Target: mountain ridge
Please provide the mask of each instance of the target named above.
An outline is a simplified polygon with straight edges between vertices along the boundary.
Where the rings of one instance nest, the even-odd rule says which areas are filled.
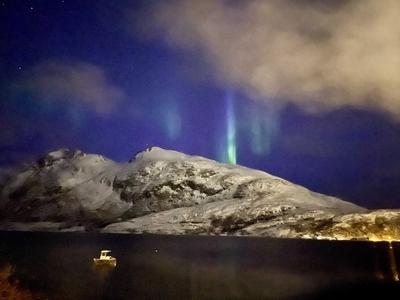
[[[79,150],[62,149],[52,152],[21,168],[9,177],[0,188],[0,229],[19,230],[83,231],[94,230],[101,232],[116,233],[208,234],[245,235],[285,237],[314,238],[351,238],[351,231],[341,235],[338,223],[351,222],[344,216],[364,216],[375,212],[337,198],[320,194],[265,172],[236,165],[223,164],[200,156],[192,156],[176,151],[153,147],[140,152],[127,163],[117,163],[101,155],[84,153]],[[381,214],[390,215],[391,224],[397,217],[397,211],[382,210]],[[357,239],[369,239],[368,232],[356,235]],[[371,223],[372,218],[363,218]]]

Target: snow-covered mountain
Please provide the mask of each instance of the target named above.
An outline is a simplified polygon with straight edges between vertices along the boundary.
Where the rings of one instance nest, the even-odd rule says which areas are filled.
[[[0,191],[0,210],[2,219],[22,222],[37,221],[100,221],[104,219],[115,219],[132,205],[121,200],[119,194],[113,190],[112,183],[115,171],[119,169],[118,164],[99,155],[86,155],[78,150],[74,151],[63,149],[49,154],[30,164],[21,166],[18,172],[9,177]]]
[[[49,154],[35,162],[21,167],[18,171],[9,177],[0,189],[0,220],[2,229],[33,230],[99,230],[103,232],[189,234],[224,234],[311,238],[352,238],[351,229],[345,235],[338,225],[353,220],[373,220],[377,218],[366,217],[370,212],[366,209],[336,198],[312,192],[307,189],[266,173],[236,165],[223,164],[198,156],[190,156],[179,152],[153,147],[137,154],[129,163],[119,164],[102,156],[63,149]],[[358,234],[357,238],[369,238],[368,232]],[[378,215],[390,213],[397,215],[395,211],[381,211]]]

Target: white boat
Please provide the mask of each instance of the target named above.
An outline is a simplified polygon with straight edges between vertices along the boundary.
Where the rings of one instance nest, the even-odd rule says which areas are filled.
[[[116,266],[116,258],[112,257],[113,256],[107,255],[112,251],[110,250],[101,250],[100,257],[98,258],[93,258],[94,264],[97,265],[101,265]]]

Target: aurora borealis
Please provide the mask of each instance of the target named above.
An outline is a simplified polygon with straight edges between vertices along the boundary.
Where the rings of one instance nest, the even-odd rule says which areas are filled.
[[[135,153],[153,145],[230,163],[236,163],[268,172],[313,190],[369,207],[400,207],[400,151],[400,48],[398,20],[400,16],[400,3],[390,0],[379,1],[366,0],[363,5],[356,1],[268,0],[230,1],[162,0],[83,1],[73,0],[0,0],[0,127],[0,169],[6,170],[60,148],[76,148],[89,153],[98,153],[117,161],[129,161]]]
[[[222,157],[221,161],[232,164],[237,164],[237,152],[236,129],[236,119],[234,103],[234,98],[233,100],[234,95],[232,91],[227,91],[226,100],[226,134],[225,132],[226,138],[226,144],[223,146],[221,151]]]

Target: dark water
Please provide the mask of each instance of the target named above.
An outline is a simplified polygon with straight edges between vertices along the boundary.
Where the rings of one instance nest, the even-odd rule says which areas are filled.
[[[341,299],[377,296],[381,298],[391,294],[400,295],[400,285],[397,281],[397,270],[400,266],[396,261],[400,256],[400,244],[392,243],[392,254],[388,242],[328,241],[235,237],[95,234],[89,233],[46,233],[0,232],[0,266],[11,264],[14,268],[13,278],[17,278],[20,286],[36,292],[44,293],[51,299],[89,300],[94,299],[293,299]],[[99,255],[100,249],[112,249],[112,255],[117,258],[117,266],[113,268],[94,268],[92,259]]]

